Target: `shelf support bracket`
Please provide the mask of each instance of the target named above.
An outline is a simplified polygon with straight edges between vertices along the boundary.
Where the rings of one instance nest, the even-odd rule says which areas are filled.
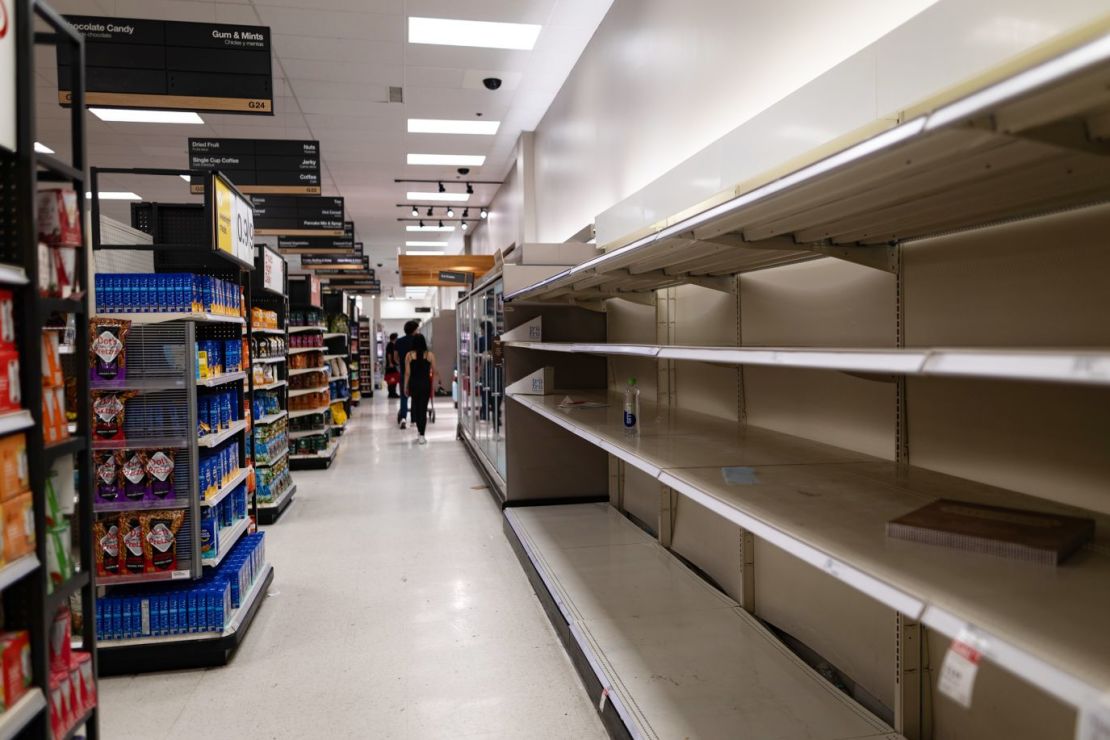
[[[650,306],[656,305],[656,299],[654,293],[619,292],[611,297],[623,300],[641,305]]]
[[[895,730],[900,733],[908,740],[923,740],[923,708],[922,645],[921,624],[902,614],[896,612],[896,655]]]
[[[741,528],[739,540],[741,571],[741,594],[740,605],[747,613],[755,614],[755,539],[751,532]]]
[[[673,536],[677,510],[677,498],[673,490],[666,485],[660,484],[660,506],[658,528],[660,545],[670,550],[673,542]]]

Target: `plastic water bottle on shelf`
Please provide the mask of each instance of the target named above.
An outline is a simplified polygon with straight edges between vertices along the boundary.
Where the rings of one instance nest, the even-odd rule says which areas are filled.
[[[636,378],[630,378],[624,392],[623,422],[625,434],[629,436],[638,436],[640,432],[640,391],[636,384]]]

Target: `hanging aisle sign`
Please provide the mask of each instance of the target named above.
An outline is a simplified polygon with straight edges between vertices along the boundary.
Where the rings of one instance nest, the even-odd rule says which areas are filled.
[[[300,258],[301,268],[319,268],[335,270],[357,270],[368,269],[368,259],[360,255],[349,254],[345,255],[315,255],[307,254]]]
[[[290,255],[297,254],[332,254],[347,255],[356,253],[354,243],[344,237],[340,238],[330,237],[284,237],[278,236],[278,248],[281,253]]]
[[[90,106],[103,107],[212,111],[248,114],[273,115],[273,89],[271,59],[271,33],[269,27],[73,15],[65,18],[84,34],[87,77],[86,103]],[[73,61],[69,45],[59,45],[57,51],[59,102],[64,105],[70,104]]]
[[[344,224],[345,203],[343,197],[284,196],[280,195],[255,195],[253,199],[256,234],[262,236],[344,237],[345,233]],[[353,240],[347,244],[347,249],[353,248]]]
[[[262,260],[262,283],[264,288],[281,295],[285,295],[285,283],[286,261],[275,251],[265,246],[258,247]]]
[[[249,268],[254,268],[254,215],[253,208],[249,200],[235,189],[233,185],[219,174],[213,174],[214,212],[214,244],[216,249],[229,255]]]
[[[321,194],[320,146],[318,141],[300,140],[236,139],[208,139],[190,138],[188,142],[189,168],[196,170],[219,170],[227,175],[244,194],[298,194],[317,195]],[[204,182],[194,178],[190,187],[192,194],[204,194]]]
[[[17,96],[16,15],[18,3],[13,0],[0,0],[0,147],[12,152],[17,150]]]

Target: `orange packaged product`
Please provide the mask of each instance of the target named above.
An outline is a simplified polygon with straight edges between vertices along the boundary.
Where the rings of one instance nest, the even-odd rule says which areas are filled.
[[[42,419],[44,439],[47,445],[57,443],[68,437],[68,431],[65,413],[65,387],[44,388]]]
[[[0,347],[0,414],[21,409],[21,402],[20,367],[19,354],[15,349],[11,348]]]
[[[20,557],[34,551],[35,545],[35,536],[32,497],[29,491],[0,504],[3,516],[4,540],[3,545],[5,562],[11,562]]]
[[[59,347],[59,333],[54,331],[44,331],[43,335],[42,354],[42,381],[44,387],[52,387],[65,386],[65,377],[60,358]]]
[[[30,485],[26,444],[26,437],[22,432],[0,437],[0,501],[9,500],[28,490]]]

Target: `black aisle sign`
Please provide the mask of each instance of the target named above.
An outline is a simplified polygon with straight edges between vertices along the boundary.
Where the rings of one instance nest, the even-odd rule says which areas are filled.
[[[343,255],[323,255],[303,254],[301,258],[301,268],[317,268],[335,270],[357,270],[368,269],[368,259],[360,255],[351,254]]]
[[[278,236],[278,248],[280,252],[287,255],[300,254],[337,254],[344,255],[356,253],[354,244],[349,240],[343,237],[282,237]]]
[[[338,197],[255,195],[252,199],[254,203],[255,235],[262,236],[344,237],[344,198]],[[353,240],[344,240],[348,250],[353,248]]]
[[[319,141],[305,140],[233,139],[206,139],[190,138],[188,142],[189,168],[196,170],[219,170],[228,176],[241,192],[248,194],[298,194],[317,195],[321,194],[320,151]],[[204,183],[195,179],[191,183],[191,193],[204,194]]]
[[[86,102],[88,106],[225,112],[250,114],[273,115],[273,89],[271,59],[271,35],[269,27],[150,20],[74,15],[65,18],[84,34],[87,77]],[[73,63],[70,44],[58,44],[57,51],[59,103],[69,105]]]

